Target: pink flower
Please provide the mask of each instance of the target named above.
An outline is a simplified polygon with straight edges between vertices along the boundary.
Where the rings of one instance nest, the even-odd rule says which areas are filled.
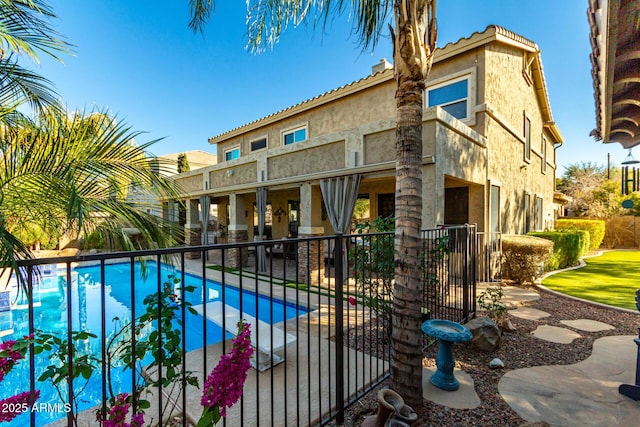
[[[226,409],[230,407],[238,401],[242,395],[244,383],[247,377],[247,372],[251,366],[250,359],[253,353],[250,338],[251,333],[250,328],[250,324],[238,323],[239,332],[237,336],[233,341],[233,347],[230,354],[223,355],[218,363],[214,368],[205,381],[203,394],[201,399],[201,403],[204,407],[205,411],[212,410],[217,406],[221,417],[226,415]]]
[[[119,393],[116,397],[112,407],[110,408],[106,419],[103,425],[105,427],[141,427],[144,423],[144,415],[141,413],[132,414],[131,418],[131,423],[126,423],[126,417],[132,404],[129,403],[129,395],[126,393]],[[102,417],[98,420],[100,421]]]
[[[357,303],[357,301],[355,297],[351,296],[350,296],[348,300],[349,300],[349,303],[353,306],[355,306]]]
[[[13,410],[4,410],[0,411],[0,422],[9,422],[22,413],[28,411],[36,400],[39,398],[39,390],[34,391],[33,399],[30,392],[23,392],[16,395],[0,401],[0,408],[11,409]]]
[[[18,351],[13,349],[17,341],[9,340],[4,342],[0,343],[0,381],[2,381],[7,373],[14,367],[18,360],[24,359],[24,354]]]

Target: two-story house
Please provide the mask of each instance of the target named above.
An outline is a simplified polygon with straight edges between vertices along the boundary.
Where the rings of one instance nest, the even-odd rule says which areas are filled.
[[[544,229],[553,220],[556,161],[556,149],[564,142],[552,116],[538,45],[497,25],[437,49],[426,85],[423,124],[423,229],[445,224],[476,223],[480,231],[518,233]],[[393,214],[395,193],[395,138],[396,114],[394,93],[396,88],[392,66],[383,59],[369,76],[211,138],[209,142],[217,146],[218,164],[179,175],[177,180],[189,193],[186,229],[193,244],[199,243],[198,197],[205,195],[217,206],[229,242],[252,240],[257,220],[255,206],[257,187],[267,188],[267,224],[271,238],[276,239],[289,235],[310,236],[335,233],[326,217],[320,187],[320,179],[357,174],[362,175],[357,197],[368,204],[371,217]]]

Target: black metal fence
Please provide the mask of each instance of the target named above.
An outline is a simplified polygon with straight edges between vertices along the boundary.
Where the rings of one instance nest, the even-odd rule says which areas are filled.
[[[423,254],[424,258],[423,279],[424,286],[423,303],[423,314],[425,318],[438,319],[444,319],[464,323],[476,315],[477,254],[476,225],[444,226],[436,229],[423,230]]]
[[[200,402],[204,380],[224,353],[229,352],[239,317],[251,324],[256,368],[249,371],[242,399],[230,409],[219,424],[231,426],[273,425],[317,425],[344,418],[344,409],[388,377],[390,350],[384,323],[390,319],[390,295],[393,273],[393,237],[389,232],[276,241],[228,244],[31,260],[20,263],[26,284],[11,287],[11,307],[3,313],[0,332],[6,340],[36,334],[27,356],[4,378],[0,400],[22,391],[40,391],[39,404],[15,419],[10,425],[84,425],[95,422],[95,410],[108,411],[107,400],[119,393],[145,389],[132,400],[130,411],[145,410],[145,425],[174,423],[188,425],[196,423],[202,411]],[[475,311],[475,245],[469,243],[476,237],[473,226],[425,231],[425,312],[434,317],[465,322]],[[269,254],[265,272],[259,272],[255,258],[258,246],[264,246]],[[200,259],[188,259],[195,253]]]

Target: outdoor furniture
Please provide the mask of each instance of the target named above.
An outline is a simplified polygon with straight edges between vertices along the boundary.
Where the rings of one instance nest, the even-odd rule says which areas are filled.
[[[634,339],[635,344],[637,345],[638,349],[636,364],[636,370],[635,385],[629,384],[623,384],[619,386],[619,393],[624,395],[634,400],[639,401],[640,399],[640,328],[638,328],[638,338]],[[640,312],[640,289],[636,290],[636,295],[635,299],[637,308]]]
[[[251,325],[251,345],[256,349],[256,353],[251,360],[252,366],[262,372],[284,361],[284,355],[281,351],[289,344],[295,343],[297,337],[245,313],[240,318],[240,311],[234,307],[224,303],[224,310],[222,301],[213,301],[206,304],[207,314],[207,319],[223,328],[223,313],[224,315],[224,327],[227,332],[235,336],[238,329],[237,324],[242,317],[243,322]],[[204,312],[202,304],[192,306],[201,316]]]
[[[438,319],[433,319],[423,323],[421,328],[424,333],[439,340],[439,348],[436,360],[437,369],[435,373],[431,376],[430,381],[433,385],[441,389],[449,391],[456,391],[459,387],[459,383],[453,374],[453,370],[455,365],[452,351],[453,343],[458,342],[465,342],[471,340],[472,336],[471,332],[465,327],[458,323],[446,320]]]

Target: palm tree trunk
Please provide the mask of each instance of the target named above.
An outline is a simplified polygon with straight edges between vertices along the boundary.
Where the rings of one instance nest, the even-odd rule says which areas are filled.
[[[422,119],[424,82],[430,69],[432,54],[435,47],[435,0],[399,0],[395,5],[396,33],[394,37],[394,61],[397,84],[396,99],[397,110],[396,151],[396,193],[395,270],[394,302],[392,332],[391,368],[393,387],[422,418],[423,409],[422,384],[422,340],[421,323],[422,287],[420,270],[420,235],[422,212]]]

